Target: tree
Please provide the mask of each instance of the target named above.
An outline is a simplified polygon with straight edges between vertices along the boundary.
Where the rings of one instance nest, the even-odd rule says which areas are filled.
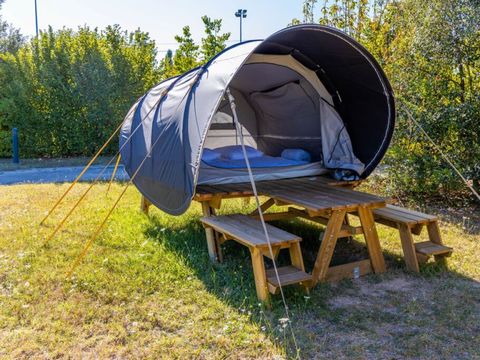
[[[480,131],[480,43],[480,8],[477,0],[433,0],[429,1],[403,0],[390,1],[386,0],[324,0],[321,9],[320,23],[338,28],[357,38],[374,56],[382,66],[396,93],[398,114],[396,129],[392,143],[384,161],[389,165],[386,169],[388,176],[397,192],[416,195],[451,194],[464,188],[457,176],[443,161],[441,157],[427,140],[421,136],[405,115],[404,108],[408,106],[420,124],[449,157],[457,163],[464,174],[477,185],[480,178]],[[313,10],[311,1],[304,1],[304,9],[309,17]]]
[[[10,53],[16,52],[25,41],[25,37],[21,34],[20,30],[15,28],[2,19],[0,15],[0,53],[12,52]],[[0,0],[0,11],[3,4],[5,0]]]
[[[177,50],[173,58],[174,65],[174,69],[176,74],[180,74],[192,69],[198,65],[198,61],[197,59],[199,51],[199,46],[195,44],[191,34],[189,25],[182,28],[182,36],[176,34],[175,39],[179,45]]]
[[[226,42],[230,37],[231,33],[227,33],[219,34],[222,24],[222,19],[212,19],[205,15],[201,18],[204,24],[206,37],[201,40],[202,44],[201,51],[202,57],[202,61],[206,62],[221,51],[226,47]]]
[[[172,50],[168,49],[165,56],[161,61],[160,64],[160,70],[161,78],[163,79],[167,79],[176,75],[177,75],[174,68],[173,58],[173,54]]]

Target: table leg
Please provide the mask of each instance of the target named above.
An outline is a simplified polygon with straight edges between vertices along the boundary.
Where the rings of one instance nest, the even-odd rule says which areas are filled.
[[[217,243],[216,239],[215,232],[212,228],[205,228],[207,244],[209,256],[212,262],[219,262],[219,257]],[[208,203],[209,202],[202,202],[202,211],[204,216],[212,216],[212,210]]]
[[[140,210],[147,215],[148,215],[149,211],[149,208],[151,204],[148,199],[146,199],[142,194],[141,199]]]
[[[360,206],[358,209],[358,212],[364,235],[372,267],[375,273],[381,273],[386,271],[386,267],[378,236],[372,211],[369,207],[364,207]]]
[[[314,267],[312,273],[312,286],[315,286],[319,281],[323,281],[325,280],[338,237],[340,231],[345,217],[346,211],[344,210],[334,210],[328,222]]]

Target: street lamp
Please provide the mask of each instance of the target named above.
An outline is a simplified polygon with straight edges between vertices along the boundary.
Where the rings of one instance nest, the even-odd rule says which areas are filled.
[[[240,19],[240,42],[242,42],[242,18],[246,18],[247,16],[247,10],[245,9],[239,9],[234,15]]]
[[[38,23],[37,6],[37,0],[34,1],[35,5],[35,18],[36,34],[37,39],[38,37]]]

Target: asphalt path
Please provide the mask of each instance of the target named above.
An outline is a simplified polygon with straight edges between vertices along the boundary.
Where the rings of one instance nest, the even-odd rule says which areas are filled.
[[[83,169],[83,166],[74,166],[70,167],[33,168],[30,169],[7,171],[0,171],[0,185],[9,185],[25,183],[56,183],[73,182]],[[113,165],[107,167],[106,169],[104,165],[93,165],[85,172],[80,181],[93,181],[98,177],[99,180],[106,181],[110,180],[112,174],[114,169]],[[129,178],[123,166],[120,165],[115,176],[115,180],[128,180]]]

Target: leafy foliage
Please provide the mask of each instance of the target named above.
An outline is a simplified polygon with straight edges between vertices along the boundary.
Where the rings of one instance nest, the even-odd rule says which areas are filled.
[[[110,135],[133,102],[159,79],[155,65],[156,48],[149,35],[138,30],[130,33],[121,30],[119,26],[109,26],[103,31],[82,27],[76,32],[69,29],[54,31],[50,28],[14,54],[8,53],[3,55],[0,76],[3,85],[0,96],[0,128],[4,133],[13,127],[19,128],[22,156],[68,156],[92,154]]]
[[[198,62],[197,58],[199,54],[199,46],[195,44],[191,34],[189,25],[182,28],[182,35],[175,36],[175,40],[179,43],[179,47],[175,53],[173,60],[174,64],[174,69],[176,74],[180,74],[185,72],[197,66]]]
[[[340,29],[353,36],[371,52],[384,69],[396,93],[398,109],[396,131],[389,151],[385,159],[386,171],[396,192],[400,194],[422,196],[461,194],[466,188],[430,142],[406,116],[405,109],[409,109],[415,118],[438,146],[478,188],[480,184],[480,79],[480,8],[477,0],[439,0],[425,1],[403,0],[394,1],[378,0],[369,2],[365,0],[324,0],[319,9],[319,22]],[[315,1],[307,0],[304,4],[304,23],[313,18]]]
[[[202,18],[205,28],[206,37],[202,39],[202,44],[201,49],[203,62],[207,62],[209,60],[218,53],[222,51],[226,46],[226,41],[230,38],[231,33],[225,33],[218,35],[221,29],[222,21],[221,19],[212,19],[207,16],[203,16]]]
[[[24,36],[21,34],[20,30],[15,28],[10,24],[3,20],[0,15],[0,53],[11,52],[16,52],[24,42],[25,40]],[[0,0],[0,10],[2,6],[5,0]]]
[[[0,109],[0,157],[11,156],[11,128],[19,128],[22,157],[46,156],[50,157],[92,155],[114,131],[125,114],[138,97],[160,80],[180,74],[207,61],[224,48],[230,33],[220,34],[222,21],[204,16],[205,34],[201,47],[195,43],[188,25],[183,28],[182,35],[176,36],[179,46],[175,54],[170,50],[157,65],[155,44],[148,34],[139,30],[130,33],[122,30],[118,25],[108,26],[105,30],[91,29],[87,26],[74,31],[66,28],[56,31],[51,28],[41,33],[38,39],[33,39],[27,44],[13,40],[16,36],[6,36],[2,31],[10,28],[0,20]],[[106,152],[113,152],[115,143]]]

